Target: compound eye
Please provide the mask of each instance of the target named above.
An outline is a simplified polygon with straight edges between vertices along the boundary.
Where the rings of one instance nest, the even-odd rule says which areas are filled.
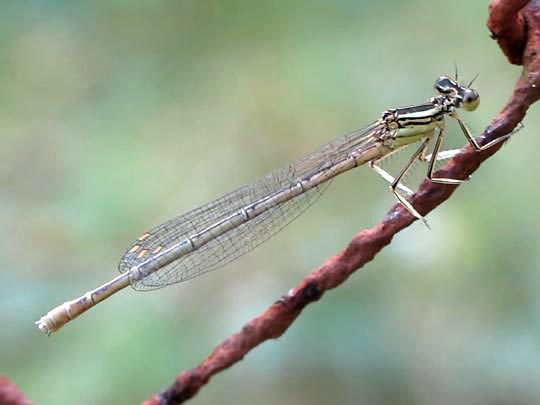
[[[456,84],[453,80],[446,76],[441,76],[435,81],[434,86],[435,90],[441,94],[450,94],[456,91]]]
[[[467,111],[474,111],[479,105],[480,101],[480,97],[478,92],[474,89],[467,88],[469,89],[464,89],[463,93],[461,94],[462,98],[461,103],[461,107]]]

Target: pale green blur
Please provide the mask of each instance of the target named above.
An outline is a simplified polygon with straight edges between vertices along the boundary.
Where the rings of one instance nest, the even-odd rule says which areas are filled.
[[[126,289],[47,339],[32,323],[48,310],[116,276],[116,264],[131,241],[152,226],[205,203],[303,155],[334,138],[377,119],[383,109],[427,101],[434,93],[431,85],[438,75],[453,75],[455,61],[465,82],[480,72],[476,85],[483,101],[477,112],[461,114],[476,134],[483,129],[506,101],[521,69],[508,64],[485,26],[488,2],[454,1],[217,1],[48,1],[4,2],[0,16],[0,322],[0,372],[15,381],[35,404],[136,404],[170,384],[179,371],[196,366],[214,346],[276,300],[325,259],[339,251],[356,232],[379,221],[394,201],[385,183],[367,168],[340,175],[317,204],[265,245],[219,271],[167,289],[142,294]],[[540,397],[540,310],[539,119],[534,105],[520,133],[428,218],[432,231],[417,223],[402,233],[375,260],[307,310],[280,340],[264,343],[233,368],[217,375],[190,404],[371,404],[537,404]],[[448,123],[448,135],[457,146],[466,143],[455,123]]]

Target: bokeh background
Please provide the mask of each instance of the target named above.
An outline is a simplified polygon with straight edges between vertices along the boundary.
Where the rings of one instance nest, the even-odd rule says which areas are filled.
[[[13,379],[35,404],[133,404],[168,386],[179,371],[195,366],[222,340],[278,298],[326,258],[343,248],[354,233],[379,221],[394,201],[385,183],[367,168],[341,175],[314,207],[266,244],[223,269],[191,281],[154,292],[123,291],[47,339],[32,323],[48,310],[116,276],[116,263],[131,241],[150,227],[205,203],[299,157],[334,138],[376,119],[383,109],[429,100],[436,76],[453,73],[455,61],[466,80],[480,72],[476,85],[482,96],[481,109],[463,117],[478,134],[506,102],[521,69],[508,64],[485,28],[488,1],[281,1],[201,1],[45,1],[3,2],[0,17],[0,323],[0,372]],[[307,309],[281,339],[263,344],[233,368],[218,375],[190,403],[201,404],[536,404],[540,396],[540,251],[538,106],[534,106],[524,122],[525,128],[430,217],[431,231],[417,223],[397,236],[390,246],[344,284]],[[455,124],[448,131],[459,145],[465,143]]]

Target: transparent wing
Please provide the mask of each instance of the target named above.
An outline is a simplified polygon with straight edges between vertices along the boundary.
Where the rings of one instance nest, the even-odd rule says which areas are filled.
[[[330,170],[335,163],[347,158],[351,151],[368,147],[373,144],[384,127],[378,122],[374,122],[365,128],[340,137],[301,159],[283,168],[276,170],[252,183],[228,194],[210,203],[164,223],[148,231],[130,245],[119,263],[120,272],[129,271],[132,267],[148,260],[154,255],[236,212],[246,206],[275,192],[292,186],[299,180],[324,170]],[[241,256],[265,241],[282,229],[318,199],[331,181],[328,181],[268,210],[224,234],[219,236],[192,252],[148,275],[141,280],[133,281],[132,286],[138,290],[147,290],[159,288],[192,278],[220,267]]]

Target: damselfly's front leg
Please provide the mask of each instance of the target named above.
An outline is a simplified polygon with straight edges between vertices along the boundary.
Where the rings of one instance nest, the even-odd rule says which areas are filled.
[[[476,151],[483,151],[499,143],[504,142],[510,138],[514,134],[519,131],[522,127],[521,123],[510,133],[508,134],[493,140],[484,145],[480,146],[466,125],[455,112],[450,115],[456,119],[461,129],[467,140]]]

